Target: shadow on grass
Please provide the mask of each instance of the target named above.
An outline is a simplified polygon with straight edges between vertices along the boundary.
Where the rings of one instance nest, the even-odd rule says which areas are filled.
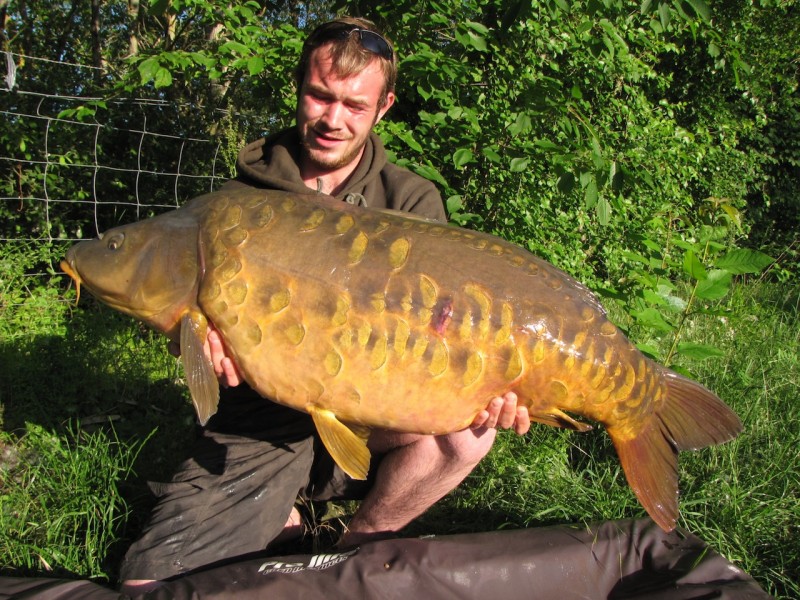
[[[2,430],[10,432],[24,432],[26,422],[34,423],[60,434],[76,425],[82,428],[112,427],[120,440],[143,439],[159,428],[148,446],[161,448],[150,457],[147,449],[140,455],[141,475],[157,474],[193,434],[194,413],[181,381],[177,361],[166,352],[166,342],[163,337],[147,330],[131,319],[89,301],[82,301],[83,306],[75,310],[67,323],[64,335],[21,337],[10,343],[0,343],[0,360],[4,366],[0,376],[0,405],[2,409]]]
[[[146,481],[167,479],[185,454],[195,434],[195,413],[181,382],[176,360],[167,353],[165,339],[127,318],[90,300],[81,302],[81,307],[74,310],[61,335],[16,336],[12,342],[0,342],[0,429],[21,437],[30,425],[39,426],[66,440],[72,440],[74,433],[91,433],[100,429],[127,447],[147,439],[133,465],[133,475],[117,486],[130,511],[128,517],[120,522],[116,541],[105,559],[107,573],[113,573],[126,548],[139,533],[151,509],[153,500]],[[7,564],[3,572],[13,571],[17,575],[54,575],[43,566],[40,571]],[[65,576],[76,575],[63,569],[57,574]]]

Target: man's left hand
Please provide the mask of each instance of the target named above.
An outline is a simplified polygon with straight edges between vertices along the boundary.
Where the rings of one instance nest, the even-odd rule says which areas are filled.
[[[520,435],[527,433],[530,427],[530,419],[528,411],[524,406],[517,406],[517,395],[513,392],[508,392],[503,396],[492,399],[485,410],[478,413],[470,427],[474,430],[482,428],[513,428],[516,433]]]

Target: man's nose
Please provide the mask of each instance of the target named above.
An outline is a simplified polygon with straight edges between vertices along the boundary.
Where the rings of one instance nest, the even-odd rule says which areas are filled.
[[[336,129],[340,128],[343,118],[343,114],[344,108],[342,104],[338,102],[330,102],[327,106],[321,118],[326,127],[330,129]]]

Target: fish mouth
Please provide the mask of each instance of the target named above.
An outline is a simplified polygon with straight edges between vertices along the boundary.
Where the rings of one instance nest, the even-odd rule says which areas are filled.
[[[80,294],[81,284],[82,281],[80,276],[70,263],[66,260],[62,260],[60,263],[60,268],[75,282],[76,288],[76,306],[80,298]]]

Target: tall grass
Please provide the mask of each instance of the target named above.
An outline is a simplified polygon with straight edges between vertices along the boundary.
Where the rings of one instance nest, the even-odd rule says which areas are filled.
[[[90,433],[75,431],[59,436],[35,424],[29,424],[26,433],[20,438],[0,431],[0,448],[2,452],[0,494],[0,564],[12,566],[17,573],[35,573],[43,571],[57,575],[74,574],[94,578],[108,578],[106,559],[112,545],[116,542],[119,522],[128,516],[128,507],[116,485],[129,476],[138,452],[146,440],[126,444],[100,430]]]
[[[84,299],[76,309],[61,300],[67,283],[54,274],[37,289],[23,276],[27,268],[13,261],[4,263],[0,283],[0,395],[4,471],[0,469],[0,563],[17,572],[71,572],[77,577],[113,578],[118,559],[150,510],[144,479],[166,478],[183,453],[193,432],[193,413],[183,390],[174,360],[166,354],[164,341],[125,318]],[[680,455],[681,524],[758,580],[776,598],[800,598],[800,405],[797,400],[800,383],[800,294],[792,285],[751,282],[738,286],[716,314],[694,319],[685,340],[713,344],[724,351],[724,357],[682,364],[740,414],[746,429],[738,439],[722,446]],[[601,427],[582,435],[538,425],[524,438],[501,432],[493,450],[466,482],[410,527],[407,534],[439,534],[570,523],[645,516],[628,486],[608,437]],[[22,283],[8,280],[15,264]],[[36,321],[37,326],[27,332],[22,324]],[[82,429],[71,428],[68,423],[82,423]],[[159,430],[144,443],[156,425]]]

